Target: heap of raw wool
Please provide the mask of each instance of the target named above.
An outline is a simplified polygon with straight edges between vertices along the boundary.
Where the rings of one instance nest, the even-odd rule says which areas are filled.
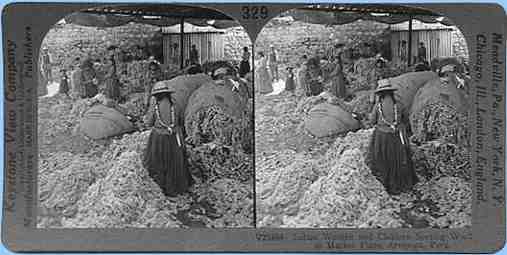
[[[201,176],[205,179],[208,180],[228,178],[243,182],[251,180],[253,175],[253,160],[250,154],[247,154],[242,151],[232,147],[217,143],[213,142],[194,147],[188,147],[188,151],[190,167],[196,176]]]
[[[218,217],[214,219],[208,218],[201,219],[206,222],[207,227],[217,228],[246,227],[253,225],[253,182],[241,182],[237,180],[228,178],[223,178],[221,179],[217,179],[209,183],[205,183],[197,184],[194,188],[194,192],[197,201],[206,200],[212,202],[215,213]]]
[[[469,145],[468,118],[469,105],[467,96],[463,90],[457,88],[455,84],[450,83],[448,84],[442,83],[440,79],[435,79],[430,81],[419,90],[415,96],[410,111],[410,122],[413,134],[414,141],[418,142],[422,142],[442,138],[454,143],[461,145]]]
[[[465,180],[470,180],[471,176],[471,166],[470,162],[471,158],[471,153],[466,147],[458,146],[454,144],[440,140],[436,140],[434,141],[426,142],[419,146],[412,146],[412,157],[415,164],[416,170],[420,175],[428,179],[439,176],[458,177],[462,178]]]
[[[197,145],[213,141],[222,144],[241,148],[246,151],[252,148],[253,133],[252,110],[251,101],[245,99],[225,86],[220,86],[213,83],[208,83],[203,85],[193,93],[188,102],[185,112],[185,130],[191,143]]]
[[[346,70],[345,73],[346,78],[348,81],[350,91],[354,92],[357,91],[373,89],[376,85],[377,77],[375,77],[375,68],[376,58],[362,58],[355,61],[352,70]]]
[[[181,223],[174,218],[176,211],[176,207],[168,202],[159,187],[149,176],[147,171],[142,167],[139,153],[133,151],[122,153],[105,177],[99,180],[92,185],[77,204],[78,208],[77,215],[73,218],[63,220],[63,226],[67,228],[115,228],[138,227],[163,228],[168,227],[181,227]]]
[[[102,154],[102,160],[106,161],[112,161],[119,157],[122,153],[127,152],[135,152],[141,154],[143,153],[143,151],[147,144],[149,135],[150,135],[150,131],[135,132],[130,134],[125,134],[119,139],[112,139],[111,143],[106,151]]]
[[[130,116],[136,119],[142,119],[142,118],[145,113],[144,98],[144,93],[136,93],[134,94],[130,94],[127,99],[128,100],[124,103],[119,105],[121,107],[126,110],[125,111],[126,115]]]
[[[39,166],[39,174],[38,191],[40,206],[40,219],[44,219],[37,224],[43,227],[47,224],[58,226],[62,224],[60,221],[62,217],[73,217],[77,211],[77,203],[90,186],[97,179],[105,175],[105,172],[108,167],[108,163],[99,161],[94,158],[76,155],[66,152],[53,154],[45,159],[41,159]],[[45,220],[51,220],[52,222],[48,222]]]
[[[393,213],[393,209],[387,205],[390,198],[382,185],[372,174],[364,162],[364,157],[372,130],[362,130],[337,140],[326,156],[327,166],[320,177],[313,183],[304,194],[299,203],[299,210],[297,215],[284,217],[283,227],[322,227],[341,228],[345,227],[354,228],[376,225],[381,222],[384,227],[401,227],[401,220]]]
[[[255,168],[261,168],[260,173],[257,178],[257,196],[258,226],[266,227],[280,225],[283,215],[292,215],[296,214],[299,208],[299,201],[308,187],[318,178],[318,167],[314,161],[308,156],[299,154],[294,154],[291,150],[280,152],[277,157],[265,160],[262,165]],[[292,162],[286,165],[281,165],[283,162]],[[279,155],[284,158],[278,158]]]
[[[472,212],[472,190],[471,183],[467,182],[460,178],[454,177],[443,177],[441,178],[436,178],[425,184],[420,186],[417,188],[422,195],[421,200],[428,199],[435,202],[439,209],[439,213],[444,216],[435,218],[431,217],[429,222],[433,227],[444,228],[461,228],[471,226]]]
[[[429,141],[434,139],[443,138],[448,141],[456,144],[465,145],[469,145],[469,123],[468,114],[460,112],[453,106],[442,102],[436,102],[427,105],[419,111],[412,114],[410,119],[413,136],[414,141],[420,142]]]

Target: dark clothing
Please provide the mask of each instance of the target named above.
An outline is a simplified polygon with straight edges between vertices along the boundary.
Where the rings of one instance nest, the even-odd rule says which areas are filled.
[[[199,55],[197,49],[191,49],[190,52],[189,56],[190,64],[199,64]]]
[[[239,72],[239,76],[243,78],[250,70],[251,69],[250,64],[248,60],[242,60],[240,63]]]
[[[107,78],[105,82],[106,88],[105,93],[106,97],[115,100],[117,103],[120,99],[120,95],[121,97],[120,90],[120,82],[118,78],[114,73]]]
[[[82,89],[81,98],[91,98],[98,94],[98,87],[97,85],[93,83],[94,82],[90,80],[88,81],[82,81]]]
[[[308,96],[313,96],[318,95],[323,92],[323,85],[321,81],[319,80],[322,75],[322,71],[319,66],[307,66],[304,79],[305,91],[305,95]]]
[[[68,79],[67,77],[63,77],[61,80],[59,88],[59,93],[62,94],[68,95],[69,91],[69,86]]]
[[[367,157],[367,162],[372,172],[384,186],[386,190],[389,194],[395,195],[411,189],[418,181],[417,177],[414,170],[410,151],[408,145],[403,145],[397,133],[385,132],[376,128],[370,141],[369,148],[369,154]]]
[[[194,183],[194,181],[188,169],[187,159],[184,142],[182,134],[181,119],[172,115],[177,113],[171,110],[171,104],[166,97],[160,101],[152,103],[145,121],[148,126],[153,126],[143,158],[143,166],[147,169],[150,176],[160,187],[166,196],[175,196],[187,192],[188,188]],[[158,113],[153,105],[158,103]],[[173,131],[169,131],[166,126],[171,126]],[[172,126],[173,120],[177,123]]]
[[[395,124],[395,118],[394,103],[390,97],[386,97],[382,102],[382,110],[385,122],[383,121],[379,110],[380,104],[375,105],[371,116],[373,124],[377,124],[370,142],[366,161],[372,172],[384,186],[386,190],[389,194],[397,194],[409,190],[418,180],[413,166],[408,138],[405,126],[406,119],[399,108],[397,110],[398,124],[394,130],[387,122]]]
[[[425,60],[426,60],[426,47],[422,46],[421,45],[418,49],[418,53],[417,58],[418,61]]]
[[[346,93],[345,78],[342,69],[342,65],[338,64],[332,74],[333,78],[332,83],[331,93],[337,97],[340,98],[344,98],[346,97]]]
[[[290,72],[287,77],[285,84],[285,90],[287,91],[294,92],[295,88],[295,84],[294,73]]]

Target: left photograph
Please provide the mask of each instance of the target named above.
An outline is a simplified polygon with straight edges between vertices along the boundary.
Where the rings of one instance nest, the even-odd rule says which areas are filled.
[[[227,15],[211,9],[191,6],[153,4],[149,5],[114,5],[97,7],[74,13],[62,19],[47,32],[39,52],[38,117],[38,181],[37,228],[254,228],[253,100],[252,44],[244,28]]]

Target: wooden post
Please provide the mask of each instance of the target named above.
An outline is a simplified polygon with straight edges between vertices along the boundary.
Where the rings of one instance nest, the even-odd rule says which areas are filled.
[[[412,51],[412,32],[413,26],[412,28],[413,23],[413,19],[411,15],[409,18],[409,22],[408,39],[408,66],[411,66],[412,62],[412,56],[413,58]]]
[[[180,68],[183,69],[184,67],[184,18],[181,18],[180,23]]]

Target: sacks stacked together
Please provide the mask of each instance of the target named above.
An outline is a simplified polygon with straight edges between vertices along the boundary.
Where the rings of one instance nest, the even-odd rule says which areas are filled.
[[[450,142],[461,145],[469,145],[468,116],[469,108],[466,95],[464,91],[456,88],[456,84],[442,84],[440,79],[434,79],[420,89],[414,99],[410,112],[410,122],[415,142],[423,142],[439,138],[443,138]]]

